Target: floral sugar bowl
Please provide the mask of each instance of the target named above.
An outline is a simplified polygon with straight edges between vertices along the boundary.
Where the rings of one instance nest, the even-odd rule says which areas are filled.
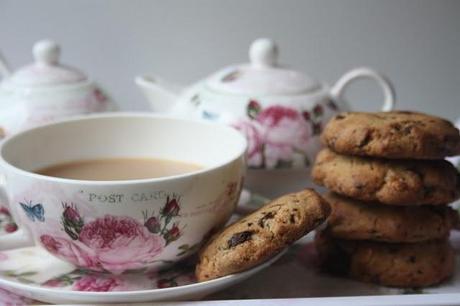
[[[342,98],[348,85],[356,80],[364,78],[374,80],[382,88],[384,95],[383,111],[387,111],[393,108],[395,101],[395,95],[392,85],[384,76],[369,68],[357,68],[346,73],[332,86],[319,82],[300,72],[286,68],[278,63],[278,48],[271,39],[257,39],[251,44],[249,52],[250,63],[246,64],[229,66],[183,90],[160,79],[143,76],[136,77],[136,84],[141,88],[155,111],[166,112],[177,116],[210,120],[231,125],[245,134],[249,142],[248,157],[249,170],[247,180],[247,186],[254,190],[270,195],[275,195],[294,190],[300,186],[304,187],[309,168],[320,148],[319,136],[325,124],[335,113],[349,109]],[[294,172],[301,173],[302,179],[296,184],[292,184]],[[277,192],[272,188],[276,185]]]
[[[21,68],[11,73],[5,60],[0,55],[0,70],[4,78],[0,84],[0,137],[10,135],[27,128],[54,120],[63,118],[68,116],[113,110],[115,107],[105,93],[82,72],[74,68],[59,64],[60,46],[51,40],[43,40],[36,43],[33,48],[34,63]]]

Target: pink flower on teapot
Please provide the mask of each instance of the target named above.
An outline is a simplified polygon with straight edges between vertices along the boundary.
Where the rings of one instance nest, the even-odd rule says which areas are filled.
[[[270,106],[262,110],[259,103],[253,100],[248,104],[248,114],[251,119],[243,119],[233,125],[244,134],[249,139],[248,162],[251,167],[263,167],[271,169],[291,163],[295,154],[300,155],[306,155],[309,141],[312,131],[311,125],[304,119],[301,113],[294,109],[286,106],[276,105]]]

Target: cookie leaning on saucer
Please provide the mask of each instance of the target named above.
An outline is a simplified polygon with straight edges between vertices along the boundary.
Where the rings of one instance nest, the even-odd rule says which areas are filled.
[[[452,202],[460,197],[460,175],[452,164],[444,160],[393,160],[365,157],[340,155],[328,149],[323,149],[317,156],[312,172],[312,177],[317,184],[322,185],[335,192],[350,197],[366,201],[378,201],[385,204],[394,205],[433,205],[444,204]]]
[[[327,202],[313,190],[308,189],[283,196],[272,201],[261,208],[226,228],[221,232],[215,235],[200,251],[199,258],[195,273],[198,281],[204,281],[246,270],[263,262],[276,254],[324,222],[330,213],[330,208]]]
[[[409,206],[401,207],[385,205],[375,202],[363,202],[330,193],[324,196],[331,206],[332,211],[327,221],[327,227],[323,230],[332,237],[349,240],[368,240],[388,242],[403,242],[408,243],[447,238],[451,229],[455,226],[458,221],[458,213],[449,206],[419,206],[413,207]]]
[[[437,284],[447,279],[453,274],[455,265],[455,254],[447,239],[427,242],[404,244],[363,241],[350,241],[331,238],[322,231],[315,236],[315,243],[323,269],[332,273],[351,277],[358,280],[387,286],[412,288],[429,286]]]
[[[322,141],[331,149],[340,154],[402,159],[408,158],[413,159],[439,159],[460,154],[460,134],[453,124],[441,118],[420,113],[412,112],[395,111],[391,112],[369,113],[356,112],[344,113],[335,116],[326,126],[322,134]]]

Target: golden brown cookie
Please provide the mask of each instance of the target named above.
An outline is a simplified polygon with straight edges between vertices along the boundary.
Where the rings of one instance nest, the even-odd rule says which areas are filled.
[[[195,273],[198,281],[204,281],[246,270],[263,262],[278,253],[283,249],[303,236],[325,221],[330,212],[330,208],[327,202],[313,190],[307,189],[300,192],[286,195],[276,199],[254,212],[226,228],[221,232],[215,235],[200,251],[199,258]]]
[[[322,185],[337,193],[365,201],[378,201],[385,204],[396,205],[417,205],[426,204],[433,205],[450,203],[460,197],[460,175],[452,164],[444,160],[388,160],[375,158],[340,155],[328,149],[324,149],[318,155],[312,171],[312,177],[317,184]]]
[[[392,112],[366,113],[355,112],[343,113],[336,116],[326,125],[322,135],[323,142],[334,151],[343,154],[398,159],[441,159],[447,156],[460,155],[460,134],[453,124],[446,120],[437,117],[415,112],[394,111]]]
[[[380,242],[358,241],[351,241],[334,239],[323,233],[316,233],[315,243],[321,262],[321,267],[326,271],[351,277],[358,280],[388,286],[414,288],[435,285],[450,277],[453,273],[455,264],[455,256],[454,251],[447,240],[435,240],[426,242],[407,244],[393,244]]]
[[[331,206],[332,211],[328,219],[325,231],[334,238],[338,238],[352,240],[368,240],[390,242],[418,242],[437,239],[443,239],[448,237],[451,230],[458,219],[458,213],[448,206],[430,206],[404,207],[384,205],[373,202],[374,203],[363,202],[333,194],[327,194],[325,197]]]

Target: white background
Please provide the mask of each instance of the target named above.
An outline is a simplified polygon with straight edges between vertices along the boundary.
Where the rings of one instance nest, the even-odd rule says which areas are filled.
[[[247,61],[247,47],[253,39],[259,37],[272,37],[279,43],[282,62],[305,72],[321,80],[333,82],[349,68],[364,65],[372,66],[388,75],[393,81],[397,91],[400,108],[420,110],[453,119],[460,117],[460,1],[377,1],[339,0],[334,1],[216,0],[182,1],[112,0],[46,1],[0,0],[0,49],[14,68],[31,61],[31,47],[34,41],[43,38],[53,38],[62,44],[64,62],[81,68],[103,85],[124,109],[135,110],[147,109],[147,104],[132,81],[136,74],[151,73],[184,84],[194,81],[228,64]],[[376,108],[382,97],[376,86],[369,82],[362,82],[350,90],[349,96],[355,109],[371,110]]]

